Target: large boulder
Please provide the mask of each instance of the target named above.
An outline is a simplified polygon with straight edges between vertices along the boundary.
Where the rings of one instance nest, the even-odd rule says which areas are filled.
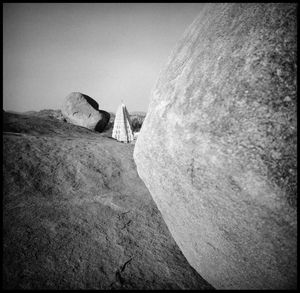
[[[236,4],[218,4],[205,4],[199,16],[189,28],[173,53],[159,79],[153,92],[148,112],[134,150],[134,156],[139,174],[151,193],[175,240],[192,266],[209,282],[218,289],[279,289],[296,288],[297,273],[296,166],[296,4]]]
[[[73,92],[67,96],[64,101],[61,108],[61,112],[68,122],[77,125],[82,126],[95,131],[102,132],[107,124],[109,120],[110,115],[108,112],[98,109],[99,107],[98,103],[95,100],[88,96],[79,92]]]

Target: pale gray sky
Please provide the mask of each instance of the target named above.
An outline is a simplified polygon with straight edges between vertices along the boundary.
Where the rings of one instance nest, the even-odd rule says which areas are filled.
[[[99,109],[115,112],[122,98],[130,111],[147,111],[151,91],[159,75],[160,71],[166,63],[171,52],[187,28],[198,15],[204,3],[58,3],[41,3],[37,4],[29,3],[3,4],[3,110],[23,111],[49,109],[59,109],[63,100],[70,92],[78,91],[93,97],[99,104]]]

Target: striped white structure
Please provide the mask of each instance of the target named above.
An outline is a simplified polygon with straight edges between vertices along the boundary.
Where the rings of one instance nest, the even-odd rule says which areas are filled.
[[[112,135],[112,137],[119,141],[127,143],[131,142],[134,138],[130,117],[125,105],[122,103],[118,108],[116,113]]]

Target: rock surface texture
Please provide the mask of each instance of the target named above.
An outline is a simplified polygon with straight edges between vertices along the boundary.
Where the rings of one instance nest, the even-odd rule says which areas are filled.
[[[188,263],[172,237],[147,189],[137,173],[133,157],[133,145],[121,144],[94,131],[50,118],[4,113],[3,136],[3,225],[2,289],[104,289],[208,289],[212,288]]]
[[[205,4],[198,18],[193,22],[172,54],[153,91],[148,112],[134,150],[134,155],[139,175],[144,181],[160,210],[175,240],[192,266],[209,282],[218,289],[279,289],[296,288],[297,272],[296,267],[297,257],[296,186],[296,142],[296,4],[270,4],[246,3],[225,4]]]
[[[64,101],[61,108],[62,113],[68,122],[79,126],[86,127],[86,128],[100,132],[102,132],[109,121],[110,115],[109,113],[102,110],[98,110],[99,105],[95,100],[88,96],[78,92],[73,92],[67,96]]]

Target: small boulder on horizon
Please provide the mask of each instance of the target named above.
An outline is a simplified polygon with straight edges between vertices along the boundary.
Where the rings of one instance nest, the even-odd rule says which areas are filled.
[[[99,104],[95,100],[88,96],[79,92],[71,92],[65,99],[61,107],[61,111],[64,117],[66,118],[67,122],[90,129],[95,131],[102,132],[109,121],[110,117],[109,113],[103,110],[99,110]]]

